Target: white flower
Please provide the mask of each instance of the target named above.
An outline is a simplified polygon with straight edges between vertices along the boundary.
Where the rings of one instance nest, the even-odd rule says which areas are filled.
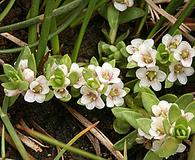
[[[114,105],[117,106],[122,106],[124,104],[124,100],[123,98],[126,94],[125,90],[123,90],[124,85],[123,84],[122,82],[120,83],[109,85],[107,90],[105,94],[107,96],[106,99],[106,103],[107,107],[114,107]]]
[[[48,81],[47,80],[45,77],[45,76],[42,75],[40,76],[30,83],[30,88],[26,93],[24,97],[25,101],[30,102],[35,102],[35,101],[39,103],[43,103],[45,99],[47,93],[49,93]]]
[[[139,47],[139,51],[134,53],[132,56],[132,60],[133,60],[138,63],[136,64],[140,67],[151,67],[155,66],[156,62],[156,56],[157,52],[156,50],[151,48],[152,47],[148,47],[147,45],[142,45]]]
[[[4,89],[5,94],[8,98],[9,97],[15,96],[21,93],[21,91],[17,89],[13,90]]]
[[[72,72],[76,72],[78,74],[79,78],[80,79],[76,82],[77,83],[72,86],[77,89],[84,85],[85,83],[85,81],[83,75],[82,76],[83,67],[79,67],[79,65],[75,63],[72,63],[69,74],[69,76]]]
[[[67,87],[61,89],[57,89],[53,91],[56,98],[61,99],[69,95],[69,91],[65,88]]]
[[[68,72],[67,66],[64,64],[62,64],[57,67],[62,70],[65,76],[67,76]]]
[[[166,135],[164,130],[163,123],[164,118],[162,117],[151,117],[152,121],[150,130],[149,131],[150,135],[153,136],[154,139],[159,139],[159,140],[164,138]]]
[[[175,51],[174,54],[175,59],[179,61],[181,61],[182,65],[185,67],[190,67],[192,63],[192,60],[195,55],[195,49],[192,48],[188,42],[184,41],[182,41]]]
[[[128,6],[129,7],[130,7],[134,5],[134,0],[114,0],[114,6],[117,10],[122,11],[126,10]]]
[[[129,45],[126,47],[126,51],[131,55],[128,57],[128,62],[131,62],[132,60],[132,56],[134,53],[139,51],[139,47],[142,45],[145,45],[152,48],[154,44],[154,43],[153,39],[141,40],[143,39],[138,38],[137,39],[133,39],[131,42],[131,45]]]
[[[138,127],[138,132],[139,136],[143,137],[150,140],[152,139],[152,136],[148,134],[147,134],[144,132],[139,128]]]
[[[168,114],[170,108],[172,104],[167,102],[168,101],[161,100],[163,101],[160,101],[158,105],[154,105],[152,106],[152,110],[153,114],[157,117],[161,116],[165,118],[169,115]]]
[[[172,64],[169,66],[170,72],[168,76],[168,80],[171,82],[175,82],[178,79],[179,82],[184,85],[187,83],[187,76],[191,76],[194,72],[194,69],[191,67],[185,67],[180,63],[175,63],[177,64]]]
[[[81,99],[80,100],[81,103],[86,106],[87,109],[91,110],[95,108],[95,107],[99,109],[105,108],[104,107],[105,105],[103,101],[100,96],[100,94],[96,91],[92,90],[85,86],[83,86],[80,91],[82,95]]]
[[[103,67],[97,66],[95,69],[96,72],[100,82],[108,84],[111,83],[118,83],[122,80],[119,78],[118,77],[120,73],[120,70],[117,68],[113,68],[112,65],[106,62],[107,63],[105,63],[101,66]]]
[[[20,68],[22,72],[23,71],[28,68],[28,59],[24,59],[20,61],[18,66],[19,70]]]
[[[162,86],[160,82],[163,82],[165,80],[166,76],[166,75],[163,71],[159,70],[159,67],[157,66],[153,67],[147,68],[140,68],[136,71],[136,75],[139,80],[140,78],[140,80],[139,84],[141,88],[142,86],[146,87],[150,87],[151,86],[155,91],[159,91],[160,90]]]
[[[23,73],[22,71],[22,75],[24,76],[24,79],[30,83],[34,80],[35,76],[34,73],[35,72],[30,69],[28,67],[27,69],[24,69]]]
[[[180,153],[185,152],[183,151],[187,148],[186,147],[184,144],[180,143],[176,151],[176,153]]]
[[[181,110],[182,117],[186,118],[186,119],[188,122],[194,118],[194,114],[190,112],[185,113],[185,111],[183,110]]]
[[[168,50],[172,52],[176,50],[174,49],[178,49],[177,48],[181,42],[182,40],[182,35],[178,35],[172,36],[168,34],[167,33],[164,37],[163,35],[162,42],[166,47]]]

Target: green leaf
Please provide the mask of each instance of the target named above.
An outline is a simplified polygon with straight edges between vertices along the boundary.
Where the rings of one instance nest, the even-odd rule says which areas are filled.
[[[94,77],[93,73],[90,69],[86,68],[84,68],[82,72],[83,76],[86,82],[88,79],[89,79]]]
[[[178,104],[178,105],[180,109],[184,109],[185,111],[185,109],[188,105],[189,104],[193,101],[193,95],[190,93],[186,94],[185,94],[180,97],[179,98],[175,103]]]
[[[78,73],[73,71],[73,72],[70,73],[69,78],[72,86],[73,84],[74,86],[75,82],[76,84],[79,79],[79,74]]]
[[[65,83],[65,79],[63,71],[61,69],[57,68],[54,72],[53,76],[52,77],[51,79],[50,77],[49,84],[50,85],[55,89],[63,88]]]
[[[70,92],[72,96],[72,97],[76,98],[80,96],[80,90],[73,87],[71,87],[71,91]]]
[[[166,138],[164,142],[161,146],[160,149],[155,152],[158,156],[159,154],[159,157],[168,158],[170,156],[175,154],[180,143],[181,142],[177,140],[177,139],[173,137],[169,137],[167,138]]]
[[[29,68],[33,71],[34,71],[35,76],[37,74],[37,70],[35,58],[33,54],[30,54],[28,57],[28,68]]]
[[[3,106],[6,105],[7,105],[7,108],[12,106],[18,98],[20,96],[18,95],[11,97],[4,96],[3,102]]]
[[[60,61],[60,64],[65,64],[68,69],[72,68],[71,67],[72,62],[70,57],[69,57],[67,53],[66,55],[64,55]]]
[[[168,94],[164,95],[159,98],[160,100],[164,100],[170,103],[174,103],[178,98],[176,95],[172,94]]]
[[[175,83],[171,82],[167,79],[165,81],[165,88],[171,88],[174,84]]]
[[[0,75],[0,81],[3,82],[8,82],[9,80],[9,79],[5,74],[1,74],[3,75]]]
[[[193,119],[189,121],[189,126],[191,129],[191,134],[195,134],[195,118],[193,118]]]
[[[149,134],[149,131],[151,127],[151,119],[145,118],[140,118],[136,120],[137,122],[137,124],[138,128],[139,128],[144,132],[148,134]]]
[[[69,93],[67,96],[61,99],[60,100],[64,102],[68,102],[71,98],[71,95]]]
[[[99,64],[96,58],[94,57],[92,57],[90,61],[90,65],[91,64],[95,66],[99,66]]]
[[[127,124],[127,122],[117,118],[117,119],[114,120],[113,127],[115,131],[116,132],[120,134],[125,134],[130,130],[130,126],[128,122]]]
[[[143,160],[162,160],[162,158],[160,158],[157,154],[150,150],[151,151],[148,151]]]
[[[155,96],[149,93],[144,92],[141,94],[142,100],[142,102],[145,109],[150,113],[152,113],[152,107],[153,105],[157,105],[159,102],[158,98]]]
[[[145,11],[139,8],[135,7],[131,7],[129,8],[125,11],[120,13],[119,18],[119,24],[127,23],[128,22],[139,18],[144,16],[145,15]]]
[[[137,131],[135,130],[133,131],[123,138],[114,144],[114,148],[116,148],[118,150],[123,150],[124,148],[124,143],[126,139],[127,145],[127,149],[128,149],[132,148],[133,144],[134,144],[137,137]]]
[[[113,69],[115,67],[116,61],[115,59],[112,60],[108,62],[108,63],[112,65]]]
[[[126,39],[130,33],[129,28],[127,31],[119,36],[118,37],[115,42],[116,45],[117,43]]]
[[[47,101],[51,100],[53,98],[54,94],[52,90],[51,89],[47,95],[46,93],[46,97],[44,101],[46,102]]]
[[[134,61],[132,61],[128,63],[126,68],[131,69],[137,67],[137,63]]]
[[[137,121],[135,121],[139,118],[142,118],[143,116],[143,115],[137,112],[133,111],[128,111],[126,112],[122,112],[122,115],[124,118],[130,125],[136,129],[138,128]]]
[[[119,11],[115,9],[113,5],[109,5],[107,9],[107,18],[110,28],[117,28],[118,26]]]
[[[170,130],[171,126],[167,118],[166,117],[163,121],[163,124],[164,130],[168,136],[170,134]]]
[[[195,101],[194,101],[189,104],[187,106],[185,110],[185,112],[190,112],[194,114],[195,116]]]
[[[44,66],[44,72],[47,79],[50,79],[51,75],[52,77],[53,72],[51,71],[52,67],[56,60],[54,57],[50,56],[46,62]]]
[[[4,64],[3,67],[5,75],[12,78],[13,76],[14,78],[17,74],[17,72],[15,68],[8,64]]]
[[[126,49],[126,47],[124,47],[120,49],[120,53],[125,57],[127,58],[129,55],[129,54]],[[124,60],[124,59],[123,58],[123,60]]]
[[[24,91],[28,89],[28,82],[24,81],[18,81],[20,80],[14,82],[10,82],[2,83],[2,85],[5,89],[12,90],[16,90],[17,89],[23,91],[24,89]]]
[[[168,117],[169,121],[171,124],[179,119],[181,115],[181,111],[177,104],[172,104],[170,108],[168,113]]]
[[[166,46],[162,43],[161,42],[157,48],[158,53],[159,52],[163,52],[166,51]]]
[[[16,68],[18,68],[20,61],[24,59],[28,59],[29,55],[31,55],[31,52],[29,47],[27,46],[25,46],[19,55],[14,66]]]
[[[111,110],[113,114],[116,118],[120,118],[118,119],[124,120],[124,118],[122,114],[122,113],[128,111],[126,112],[131,111],[133,111],[131,109],[122,107],[115,107]]]
[[[125,90],[125,91],[127,95],[130,91],[130,89],[126,87],[124,87],[123,90]]]

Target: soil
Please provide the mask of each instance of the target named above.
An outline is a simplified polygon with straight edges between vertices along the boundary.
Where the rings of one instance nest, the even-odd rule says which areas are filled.
[[[78,133],[85,128],[55,99],[50,101],[43,104],[39,104],[35,103],[31,104],[24,102],[22,95],[14,105],[9,109],[9,115],[11,120],[14,125],[18,123],[20,119],[23,119],[28,125],[31,129],[33,127],[31,122],[34,121],[44,129],[48,133],[53,137],[65,143],[67,143]],[[84,107],[78,105],[71,100],[70,105],[93,123],[94,122],[100,121],[97,127],[114,143],[125,135],[120,135],[114,132],[112,125],[114,118],[112,114],[110,109],[106,108],[102,110],[96,109],[92,111],[89,111]],[[95,15],[91,21],[84,37],[80,52],[79,61],[84,61],[88,59],[94,55],[95,57],[97,54],[97,44],[100,40],[104,40],[103,34],[101,32],[102,27],[106,27],[106,22],[100,17]],[[14,5],[14,6],[6,17],[1,24],[1,26],[17,22],[25,19],[28,13],[30,5],[30,0],[17,0]],[[81,26],[78,26],[74,28],[70,28],[66,30],[60,34],[61,54],[67,54],[65,53],[71,54],[73,47],[79,31]],[[43,160],[53,160],[57,153],[56,147],[51,146],[45,149],[42,153],[37,153],[26,147],[28,152],[33,155],[36,159]],[[87,136],[82,136],[73,146],[83,149],[89,152],[95,153],[94,149],[92,145]],[[129,159],[135,159],[137,160],[144,155],[146,151],[142,146],[136,146],[128,152]],[[181,94],[185,92],[194,91],[195,87],[195,84],[191,83],[190,85],[183,87],[172,88],[171,90],[165,90],[158,95],[160,95],[169,91],[179,94]],[[21,159],[19,153],[10,146],[6,144],[6,153],[7,157],[19,160]],[[12,34],[27,43],[27,29],[22,29],[15,31],[9,33]],[[15,44],[4,38],[0,36],[0,49],[9,48],[13,48],[17,47]],[[7,63],[13,64],[17,57],[18,53],[14,54],[1,54],[0,57],[2,59]],[[63,155],[66,160],[82,160],[87,159],[77,155],[67,152]],[[101,145],[101,151],[102,157],[109,159],[115,159],[109,151],[105,147]],[[186,158],[186,153],[181,154],[169,159],[181,159],[181,160]],[[2,104],[3,94],[3,90],[1,87],[0,92],[0,104]],[[6,5],[6,2],[2,3],[4,4],[0,4],[0,14],[2,10]],[[122,32],[128,27],[124,25],[121,30]],[[2,66],[0,69],[0,74],[2,74]],[[127,39],[128,42],[131,39]]]

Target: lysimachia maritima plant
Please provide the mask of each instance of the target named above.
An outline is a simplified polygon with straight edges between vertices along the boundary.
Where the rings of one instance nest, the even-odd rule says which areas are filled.
[[[182,41],[182,35],[178,34],[173,36],[166,34],[162,39],[162,43],[159,44],[157,48],[155,48],[153,39],[149,39],[145,40],[139,38],[131,40],[131,44],[126,46],[123,41],[119,42],[115,45],[110,45],[103,42],[99,42],[98,49],[100,56],[104,61],[109,60],[116,59],[116,62],[121,66],[128,69],[126,76],[132,79],[132,81],[129,81],[129,84],[134,86],[134,92],[136,92],[138,87],[150,87],[156,91],[160,91],[162,88],[162,82],[165,82],[165,88],[170,88],[175,83],[179,85],[185,85],[189,79],[186,77],[193,75],[194,69],[192,66],[193,58],[195,55],[195,49],[191,47],[191,45],[186,41]],[[102,56],[104,53],[105,57]]]
[[[112,109],[112,111],[116,118],[114,122],[114,128],[118,133],[123,134],[128,133],[131,125],[135,130],[130,133],[122,139],[115,144],[115,148],[122,150],[124,145],[125,140],[127,143],[127,148],[130,149],[135,143],[142,144],[149,150],[144,159],[145,160],[156,160],[164,158],[167,158],[172,155],[183,152],[186,148],[185,143],[182,143],[189,139],[190,135],[195,134],[195,103],[193,100],[193,95],[189,93],[190,94],[185,94],[179,97],[169,94],[163,96],[158,99],[154,93],[148,88],[141,88],[140,92],[134,97],[128,95],[126,98],[126,102],[129,106],[125,108],[123,107],[116,107]]]
[[[117,68],[115,68],[115,61],[107,62],[100,66],[97,61],[94,57],[90,60],[90,64],[86,64],[85,66],[81,67],[76,63],[72,63],[70,58],[68,55],[60,56],[50,56],[46,62],[44,66],[44,75],[37,75],[36,65],[33,54],[31,54],[29,47],[25,47],[18,58],[13,68],[10,64],[4,64],[4,74],[0,76],[0,80],[3,82],[2,85],[4,87],[5,95],[8,97],[16,97],[20,94],[24,95],[24,100],[31,103],[34,102],[42,103],[49,100],[54,96],[58,99],[64,102],[69,101],[72,97],[76,98],[80,97],[78,101],[79,104],[86,106],[87,109],[92,109],[96,108],[101,109],[107,106],[107,107],[122,106],[124,103],[124,98],[129,91],[129,89],[124,87],[124,85],[119,76],[121,71]]]

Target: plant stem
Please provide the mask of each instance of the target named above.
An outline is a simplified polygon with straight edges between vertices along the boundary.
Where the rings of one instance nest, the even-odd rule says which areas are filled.
[[[195,151],[194,153],[195,147],[195,135],[193,135],[192,138],[192,142],[190,147],[190,151],[188,152],[188,156],[187,160],[195,160]]]
[[[182,4],[183,4],[184,0],[172,0],[168,5],[165,10],[167,12],[171,14],[173,14],[178,7]],[[154,27],[151,31],[147,38],[152,38],[154,35],[162,26],[166,21],[166,18],[162,16],[161,16],[159,21],[156,23]]]
[[[13,24],[1,27],[0,28],[0,33],[5,32],[12,31],[20,29],[31,26],[32,25],[42,21],[44,17],[44,15],[40,15],[40,16],[35,17],[28,20],[27,20]],[[52,16],[52,17],[56,17],[62,14],[67,13],[71,11],[75,8],[79,6],[81,4],[82,0],[76,0],[64,6],[58,8],[53,11]]]
[[[95,155],[80,149],[78,149],[74,147],[72,147],[57,140],[53,138],[51,138],[47,136],[42,134],[35,131],[32,131],[32,134],[38,138],[50,144],[64,148],[73,153],[78,154],[87,158],[94,160],[106,160],[103,158],[99,157]]]
[[[5,160],[5,129],[3,124],[2,131],[1,144],[1,154],[2,160]]]
[[[80,8],[73,13],[71,12],[68,16],[68,18],[65,23],[64,23],[59,27],[58,27],[57,31],[54,31],[56,32],[50,34],[48,39],[50,40],[50,39],[64,30],[70,25],[75,18],[77,18],[80,13],[80,11],[84,8],[80,7],[78,7]],[[15,53],[20,52],[23,48],[24,47],[20,47],[18,48],[8,49],[0,50],[0,54],[3,53]],[[37,46],[39,43],[39,41],[38,41],[34,43],[28,46],[31,48]]]
[[[18,137],[14,129],[14,128],[11,123],[7,115],[7,113],[3,113],[1,107],[0,108],[0,115],[3,122],[13,141],[15,144],[21,156],[24,160],[30,160],[30,157],[29,159],[28,154],[25,149],[22,143]]]
[[[10,10],[15,2],[15,0],[10,0],[8,4],[1,14],[0,15],[0,22],[3,20]]]
[[[76,62],[77,60],[77,59],[79,52],[82,40],[86,30],[88,24],[94,10],[96,2],[96,0],[90,0],[89,3],[84,19],[83,24],[82,22],[82,26],[80,30],[79,35],[77,39],[73,50],[72,57],[71,57],[73,62]]]
[[[181,13],[177,20],[175,24],[172,24],[174,25],[170,28],[169,33],[169,34],[173,34],[179,27],[183,22],[188,15],[190,14],[193,9],[193,8],[195,5],[195,0],[190,0],[188,3],[188,5],[185,10]]]
[[[32,24],[29,28],[28,33],[28,44],[34,44],[32,43],[36,42],[37,38],[37,26],[35,23],[33,26]],[[39,10],[40,0],[32,0],[32,2],[30,12],[30,18],[34,18],[35,17],[39,14]],[[32,53],[35,53],[35,49],[37,48],[34,47],[32,48],[31,49]]]
[[[42,25],[40,38],[37,52],[35,55],[36,63],[38,67],[41,61],[45,53],[47,45],[48,39],[50,28],[50,24],[51,24],[53,8],[55,5],[55,0],[49,0],[51,1],[47,1],[45,10],[44,15],[44,20]]]

